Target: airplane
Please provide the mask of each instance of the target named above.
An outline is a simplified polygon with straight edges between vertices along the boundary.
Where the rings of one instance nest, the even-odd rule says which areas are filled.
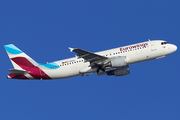
[[[111,76],[111,75],[116,76],[122,76],[126,75],[130,73],[129,66],[131,64],[132,64],[149,60],[162,58],[176,51],[177,50],[177,46],[169,43],[163,40],[151,40],[143,42],[116,48],[98,52],[93,53],[82,49],[76,48],[69,48],[71,52],[75,52],[78,56],[71,58],[66,59],[48,63],[45,64],[39,63],[35,61],[14,45],[12,44],[4,45],[4,47],[14,67],[13,69],[8,69],[11,73],[7,75],[7,78],[12,79],[23,79],[21,80],[30,79],[44,80],[51,79],[49,80],[55,79],[59,79],[72,77],[81,75],[82,76],[86,76],[92,74],[97,73],[98,76],[106,74],[106,75]]]

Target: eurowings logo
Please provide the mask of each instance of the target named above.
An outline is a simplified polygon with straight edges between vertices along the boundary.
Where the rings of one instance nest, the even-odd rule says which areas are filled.
[[[120,51],[128,50],[135,49],[140,47],[144,47],[148,46],[148,43],[141,43],[143,44],[139,44],[131,46],[120,48]]]

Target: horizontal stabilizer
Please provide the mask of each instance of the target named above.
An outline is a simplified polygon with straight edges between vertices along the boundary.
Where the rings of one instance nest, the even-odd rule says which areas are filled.
[[[16,75],[24,75],[28,73],[27,71],[23,70],[11,69],[7,70]]]

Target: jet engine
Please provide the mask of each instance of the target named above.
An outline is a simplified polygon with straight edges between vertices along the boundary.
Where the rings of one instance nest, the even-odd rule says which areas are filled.
[[[129,60],[126,56],[118,56],[120,57],[116,57],[112,59],[106,64],[102,67],[111,67],[115,68],[125,66],[128,64]]]
[[[113,70],[107,72],[107,75],[111,75],[120,76],[126,75],[130,73],[128,64],[127,66],[124,66],[117,69]]]

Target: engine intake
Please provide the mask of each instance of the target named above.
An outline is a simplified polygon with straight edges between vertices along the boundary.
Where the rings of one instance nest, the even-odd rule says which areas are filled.
[[[126,66],[113,70],[107,72],[107,75],[111,75],[120,76],[126,75],[130,73],[128,64],[127,66]]]

